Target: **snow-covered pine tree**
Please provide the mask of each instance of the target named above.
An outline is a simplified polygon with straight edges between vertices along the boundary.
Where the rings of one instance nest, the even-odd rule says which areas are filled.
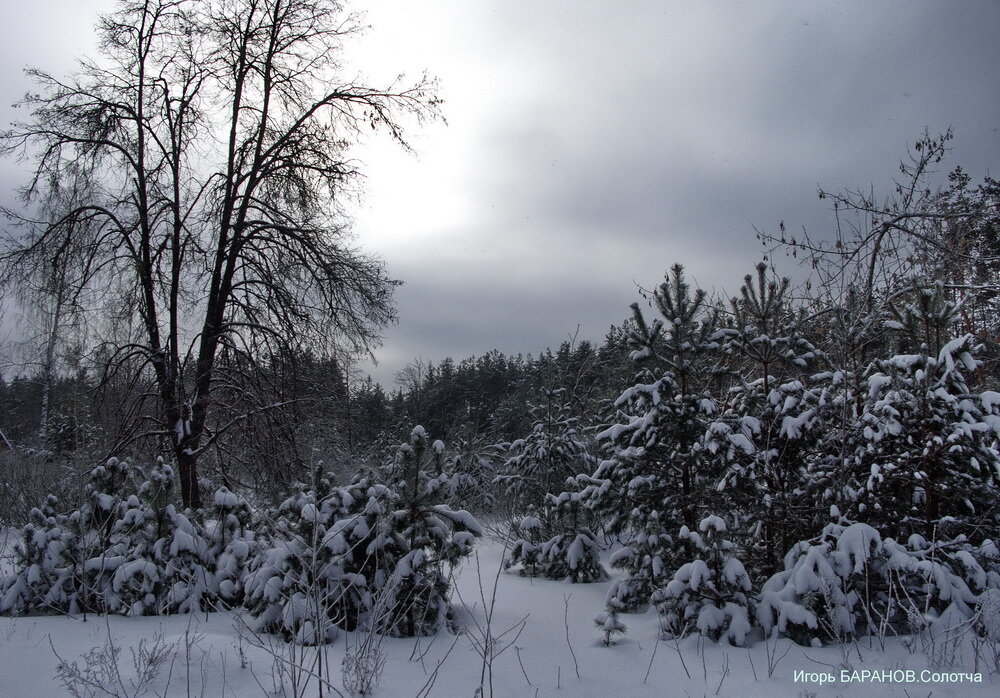
[[[520,565],[520,575],[535,576],[541,573],[540,558],[543,544],[545,527],[534,506],[529,504],[526,514],[517,525],[518,537],[511,546],[510,551],[504,561],[504,568]]]
[[[702,519],[696,532],[683,525],[677,537],[678,545],[688,558],[674,573],[672,580],[653,594],[653,600],[657,603],[663,632],[670,637],[682,637],[693,632],[698,632],[716,641],[725,636],[731,644],[743,646],[752,627],[753,608],[750,600],[751,580],[742,562],[736,557],[734,544],[723,536],[727,528],[725,521],[719,516],[711,515]]]
[[[211,543],[204,527],[191,511],[178,512],[173,504],[168,504],[164,513],[165,534],[154,545],[154,554],[161,569],[161,580],[164,589],[161,606],[163,614],[188,613],[208,610],[214,607],[218,592],[218,585],[215,575],[215,561],[212,556]]]
[[[767,574],[780,566],[781,556],[796,541],[812,533],[817,515],[802,496],[809,484],[808,462],[822,428],[821,395],[807,387],[805,370],[818,358],[818,352],[802,333],[801,316],[792,309],[789,297],[790,280],[769,278],[765,263],[758,264],[756,278],[747,274],[740,297],[731,299],[732,324],[718,333],[736,385],[730,391],[723,413],[707,428],[706,445],[714,453],[725,473],[719,488],[730,501],[734,511],[739,512],[756,545],[750,558]]]
[[[612,553],[609,561],[612,566],[629,571],[627,577],[612,584],[606,598],[607,608],[623,611],[643,610],[650,602],[652,593],[665,583],[676,561],[677,550],[672,536],[665,533],[657,512],[653,510],[645,520],[643,530],[631,532],[632,538],[618,550]]]
[[[103,613],[120,609],[113,587],[113,577],[128,557],[127,538],[116,526],[127,509],[135,508],[133,498],[144,478],[142,470],[126,461],[111,457],[104,464],[92,468],[85,491],[85,498],[79,509],[59,518],[59,524],[66,528],[72,544],[66,547],[66,562],[72,573],[67,576],[60,594],[67,604],[59,611],[72,613],[89,612]]]
[[[114,457],[92,470],[81,507],[67,514],[56,514],[54,499],[32,513],[33,522],[26,528],[22,570],[4,582],[0,608],[5,612],[117,613],[131,615],[186,612],[210,607],[215,595],[214,564],[201,525],[167,503],[173,476],[172,469],[160,459],[146,481],[140,469]]]
[[[568,580],[574,583],[588,583],[605,580],[608,575],[600,561],[600,550],[596,535],[588,523],[590,512],[584,507],[586,499],[577,479],[582,479],[590,484],[588,476],[583,475],[576,478],[568,478],[565,483],[565,490],[558,495],[548,494],[546,500],[546,519],[550,524],[550,532],[556,533],[542,544],[538,555],[543,576],[551,579]]]
[[[333,516],[322,544],[334,554],[339,567],[339,588],[331,595],[333,606],[333,617],[338,626],[349,631],[359,628],[370,630],[378,624],[378,618],[385,613],[388,595],[382,592],[398,561],[406,549],[404,539],[393,533],[387,519],[388,513],[394,509],[395,494],[386,485],[372,482],[366,477],[358,475],[349,486],[335,488],[338,516]]]
[[[620,422],[597,434],[611,450],[611,457],[601,463],[584,493],[589,505],[605,517],[609,530],[624,536],[624,548],[614,555],[611,563],[628,571],[629,578],[615,587],[608,601],[631,610],[648,602],[650,593],[664,581],[671,568],[669,531],[685,524],[693,528],[718,479],[718,470],[713,474],[701,440],[709,420],[716,410],[708,378],[716,343],[713,338],[717,315],[707,306],[705,291],[698,289],[692,293],[680,265],[675,265],[651,298],[661,316],[648,325],[637,303],[633,305],[632,328],[628,334],[632,360],[639,366],[637,382],[616,400]]]
[[[595,618],[595,626],[599,628],[603,634],[602,643],[606,646],[612,646],[615,642],[615,636],[627,632],[627,627],[619,618],[622,609],[618,608],[615,604],[609,603],[607,609],[598,614]]]
[[[368,580],[362,580],[358,590],[358,578],[344,568],[353,562],[348,555],[355,541],[349,541],[341,522],[351,520],[357,504],[365,501],[366,482],[357,482],[349,488],[333,488],[328,478],[318,478],[313,487],[303,485],[280,505],[272,545],[253,561],[245,582],[245,607],[255,619],[255,628],[261,632],[279,634],[287,640],[310,645],[330,643],[339,635],[339,626],[350,618],[352,625],[367,614],[369,606]],[[346,608],[351,601],[360,604],[363,608]],[[364,525],[366,535],[371,529],[365,521],[355,521]]]
[[[952,538],[962,532],[976,541],[1000,527],[1000,456],[997,451],[997,436],[1000,432],[1000,394],[990,391],[978,393],[970,390],[966,377],[981,367],[976,357],[981,350],[970,334],[949,340],[948,333],[959,309],[947,299],[940,286],[927,287],[915,284],[911,296],[890,324],[916,352],[899,355],[874,363],[868,374],[869,391],[861,419],[864,440],[856,472],[858,495],[851,508],[852,518],[870,523],[886,535],[904,538],[915,532],[930,540]]]
[[[394,509],[385,519],[386,529],[379,534],[404,542],[405,548],[389,577],[378,592],[385,595],[385,612],[375,619],[377,630],[385,634],[408,637],[433,634],[440,629],[451,625],[449,569],[471,553],[475,537],[482,535],[482,529],[473,516],[464,510],[455,510],[443,503],[449,476],[444,470],[445,448],[441,441],[431,442],[423,426],[415,426],[408,442],[400,447],[396,461],[389,470],[388,485],[393,494],[392,504]]]
[[[0,614],[16,616],[30,613],[63,612],[68,608],[69,600],[66,594],[73,594],[73,547],[76,541],[69,530],[64,526],[58,513],[59,500],[50,494],[45,503],[29,511],[29,522],[22,528],[21,537],[14,549],[16,569],[0,581]]]
[[[529,406],[533,424],[529,435],[510,444],[508,457],[502,466],[495,482],[504,488],[510,508],[516,514],[522,514],[529,505],[542,506],[548,494],[559,493],[566,479],[582,472],[590,472],[593,460],[586,441],[580,431],[565,388],[546,389],[544,402]]]
[[[451,455],[447,462],[446,469],[450,476],[447,488],[447,503],[452,504],[461,504],[475,511],[492,509],[496,499],[493,484],[496,474],[498,455],[498,448],[477,431],[474,424],[464,423],[458,429],[458,433],[451,438]]]
[[[757,619],[768,637],[778,632],[804,645],[817,645],[828,639],[848,640],[856,631],[858,618],[863,615],[862,596],[869,598],[877,594],[886,595],[884,590],[879,591],[874,584],[858,589],[851,587],[854,581],[866,579],[874,554],[881,549],[881,540],[876,531],[865,525],[857,527],[841,544],[840,537],[851,523],[840,516],[839,510],[834,505],[831,509],[832,520],[821,535],[813,539],[796,543],[787,553],[784,560],[784,570],[774,574],[764,583],[758,598]]]
[[[831,505],[847,512],[858,493],[858,482],[855,476],[858,453],[864,446],[860,419],[868,393],[867,373],[873,361],[887,353],[889,335],[884,317],[871,294],[872,290],[844,280],[838,273],[822,265],[816,269],[821,281],[818,293],[804,308],[808,316],[806,331],[823,350],[821,362],[826,369],[802,381],[808,387],[805,405],[814,411],[809,429],[811,446],[802,459],[807,471],[799,500],[803,516],[812,511],[809,531],[803,530],[803,535],[812,537],[826,524],[825,513]]]
[[[255,531],[250,529],[251,513],[249,505],[245,499],[221,486],[215,493],[213,500],[216,523],[209,537],[210,547],[209,557],[215,562],[215,578],[218,585],[219,598],[228,608],[241,605],[245,590],[245,580],[250,562],[260,550]]]
[[[155,551],[156,543],[165,533],[166,508],[173,479],[172,469],[160,457],[147,479],[139,488],[138,494],[130,495],[124,503],[121,514],[114,527],[114,551],[120,552],[125,560],[117,567],[111,581],[108,611],[134,616],[159,614],[162,610],[161,604],[163,591],[161,580],[162,566],[158,564]]]

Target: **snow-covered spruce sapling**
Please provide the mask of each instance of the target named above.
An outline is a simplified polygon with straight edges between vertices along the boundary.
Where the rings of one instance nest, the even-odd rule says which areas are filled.
[[[655,592],[653,598],[657,602],[663,633],[670,637],[681,637],[695,631],[717,642],[723,636],[733,645],[743,646],[752,627],[751,580],[742,563],[735,555],[735,546],[723,536],[727,528],[724,519],[712,514],[701,521],[697,533],[683,526],[677,537],[678,544],[689,552],[691,559],[680,566],[669,583]]]
[[[128,541],[122,530],[115,528],[127,509],[138,503],[131,499],[144,479],[141,469],[124,460],[110,458],[105,463],[94,468],[85,489],[86,495],[81,507],[63,518],[64,525],[69,529],[74,539],[74,547],[72,605],[78,605],[79,611],[101,613],[118,611],[118,602],[113,589],[113,578],[128,556]]]
[[[195,512],[178,512],[170,501],[174,477],[173,468],[160,458],[138,490],[124,501],[113,531],[114,535],[105,557],[121,561],[115,568],[106,600],[106,611],[132,615],[168,614],[206,611],[214,607],[217,594],[217,585],[214,573],[215,559],[205,531]]]
[[[469,553],[481,527],[469,513],[439,503],[449,476],[443,471],[444,449],[440,441],[428,446],[426,433],[418,426],[392,466],[387,467],[377,483],[360,477],[346,487],[332,487],[328,478],[322,478],[312,487],[303,487],[280,506],[274,544],[255,561],[246,581],[246,607],[256,619],[256,629],[307,644],[327,643],[336,637],[339,628],[364,630],[397,636],[427,635],[447,624],[450,618],[448,568]]]
[[[123,561],[115,570],[111,582],[111,588],[107,601],[107,611],[133,616],[154,615],[161,612],[160,603],[163,587],[161,581],[161,566],[157,564],[155,553],[156,542],[164,533],[167,527],[161,526],[165,513],[165,507],[172,477],[171,469],[160,460],[154,468],[149,477],[139,488],[139,493],[130,495],[123,504],[121,514],[114,526],[115,541],[108,553],[120,556]]]
[[[757,619],[768,637],[777,631],[802,645],[817,645],[828,639],[846,640],[854,635],[858,618],[864,613],[858,607],[862,595],[850,588],[845,560],[850,556],[838,554],[839,538],[848,524],[833,507],[834,521],[827,525],[822,535],[811,541],[801,541],[785,554],[785,571],[775,573],[764,583],[758,598]],[[875,552],[865,540],[874,541],[878,533],[868,527],[862,527],[846,539],[843,547],[847,549],[847,540],[856,542],[853,559],[860,565],[858,572],[866,573],[870,556]],[[860,591],[866,595],[874,588],[865,588]]]

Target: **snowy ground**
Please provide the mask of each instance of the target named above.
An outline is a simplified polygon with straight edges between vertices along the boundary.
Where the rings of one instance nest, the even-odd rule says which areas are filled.
[[[840,696],[992,696],[1000,694],[1000,677],[995,666],[981,662],[977,670],[971,645],[964,644],[955,651],[942,647],[908,649],[902,639],[886,639],[884,651],[875,639],[847,648],[804,649],[785,640],[769,644],[758,642],[750,651],[691,638],[677,643],[655,642],[657,622],[655,611],[623,617],[629,632],[613,647],[604,647],[592,619],[601,610],[608,583],[577,585],[497,573],[503,552],[497,544],[483,541],[477,558],[460,569],[455,606],[467,632],[413,640],[375,638],[388,657],[374,696],[473,696],[485,672],[485,696]],[[105,684],[107,692],[82,690],[81,695],[135,695],[137,675],[133,657],[158,645],[163,657],[142,695],[246,696],[282,694],[295,695],[288,670],[290,647],[278,641],[257,646],[233,613],[217,613],[197,616],[73,619],[61,617],[0,618],[0,695],[14,697],[68,695],[56,672],[61,659],[82,669],[89,651],[93,660],[112,656],[117,648],[117,673],[110,662],[88,678]],[[364,638],[346,633],[320,656],[336,689],[342,689],[341,666],[345,651]],[[499,638],[496,649],[506,649],[492,660],[492,671],[485,671],[480,653],[494,581],[498,582],[489,633]],[[863,671],[893,672],[885,683],[861,680]],[[314,666],[317,650],[307,647],[296,663]],[[984,683],[970,683],[961,673],[982,672]],[[857,672],[852,682],[840,681],[844,665]],[[834,680],[824,686],[815,681],[824,673]],[[319,695],[314,682],[304,695]],[[796,671],[812,674],[796,681]]]

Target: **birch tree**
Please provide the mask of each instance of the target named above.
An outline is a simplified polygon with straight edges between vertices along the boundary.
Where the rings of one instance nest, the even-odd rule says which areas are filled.
[[[239,419],[220,424],[213,411],[220,386],[220,363],[227,354],[250,359],[290,346],[367,352],[394,315],[391,281],[381,262],[354,248],[342,200],[359,171],[346,152],[364,131],[381,129],[406,148],[403,123],[437,117],[439,104],[429,79],[377,88],[343,77],[340,48],[358,24],[333,0],[130,0],[100,19],[100,56],[64,79],[32,69],[39,90],[22,101],[31,116],[3,135],[2,152],[32,160],[35,173],[22,192],[26,204],[48,199],[54,188],[76,192],[55,216],[31,218],[29,207],[7,214],[17,222],[3,234],[1,281],[9,288],[67,262],[60,255],[64,240],[74,240],[73,253],[89,261],[83,274],[70,275],[94,322],[101,324],[106,369],[127,370],[139,386],[134,421],[120,436],[118,448],[152,436],[169,442],[177,463],[183,504],[198,507],[198,458]]]

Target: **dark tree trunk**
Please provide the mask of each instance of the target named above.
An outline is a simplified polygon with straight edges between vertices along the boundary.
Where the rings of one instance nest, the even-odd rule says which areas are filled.
[[[182,503],[184,507],[196,509],[201,507],[200,489],[198,485],[197,456],[190,453],[186,447],[184,450],[178,449],[176,453],[176,461],[178,465],[178,477],[180,481]]]

